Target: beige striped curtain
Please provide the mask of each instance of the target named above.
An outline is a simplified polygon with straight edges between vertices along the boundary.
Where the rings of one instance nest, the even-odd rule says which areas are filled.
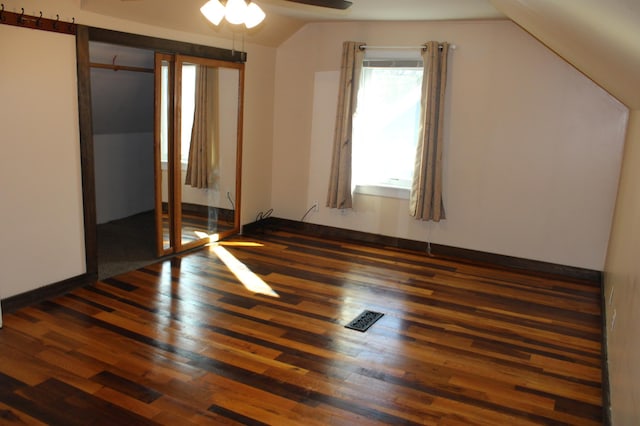
[[[217,135],[218,121],[218,72],[216,68],[197,65],[196,74],[194,118],[185,180],[185,184],[197,188],[214,188],[214,167],[216,158],[218,139]]]
[[[445,93],[449,44],[430,41],[423,52],[424,70],[422,89],[421,126],[410,198],[410,215],[418,219],[437,222],[446,218],[442,194],[442,162],[443,144],[442,139]]]
[[[353,115],[356,109],[358,91],[364,55],[364,50],[360,48],[365,43],[357,42],[343,42],[343,49],[340,82],[334,139],[333,152],[329,186],[326,203],[326,207],[343,209],[352,207],[351,183],[352,151],[352,133]]]

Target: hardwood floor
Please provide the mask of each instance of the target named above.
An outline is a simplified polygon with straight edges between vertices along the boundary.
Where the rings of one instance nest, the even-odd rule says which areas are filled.
[[[283,232],[271,232],[259,238],[238,237],[216,248],[212,247],[119,276],[5,316],[4,328],[0,332],[0,424],[137,424],[360,425],[387,424],[480,425],[602,425],[600,289],[596,283],[565,281],[434,259],[420,253],[337,242]],[[365,308],[385,313],[365,334],[343,327]],[[247,266],[237,265],[237,274],[264,294],[253,294],[235,277],[221,259],[234,264],[227,252]]]

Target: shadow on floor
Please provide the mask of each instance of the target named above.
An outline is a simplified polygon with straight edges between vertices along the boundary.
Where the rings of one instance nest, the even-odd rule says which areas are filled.
[[[125,218],[97,225],[98,249],[98,278],[103,279],[141,268],[157,261],[156,250],[156,236],[154,211],[148,211]]]

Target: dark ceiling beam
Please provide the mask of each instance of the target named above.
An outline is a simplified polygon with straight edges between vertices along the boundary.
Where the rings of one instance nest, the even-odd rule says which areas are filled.
[[[343,10],[348,8],[352,5],[352,1],[340,0],[287,0],[287,1],[304,4],[316,6]]]

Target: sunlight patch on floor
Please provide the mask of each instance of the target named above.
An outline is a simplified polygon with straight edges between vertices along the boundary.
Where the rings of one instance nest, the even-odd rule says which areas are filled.
[[[273,297],[279,297],[278,293],[273,290],[268,284],[249,269],[246,265],[241,262],[223,246],[219,244],[214,244],[210,246],[210,251],[213,251],[218,257],[240,281],[248,291]]]
[[[262,247],[265,245],[264,244],[256,242],[240,241],[222,241],[218,242],[218,244],[223,246],[246,247]]]

